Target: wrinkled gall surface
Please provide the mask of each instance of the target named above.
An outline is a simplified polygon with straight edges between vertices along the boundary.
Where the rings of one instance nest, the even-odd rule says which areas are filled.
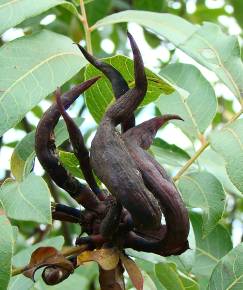
[[[120,72],[110,65],[95,58],[79,46],[85,58],[108,78],[111,83],[114,94],[115,100],[103,116],[91,145],[90,154],[86,147],[80,130],[65,110],[86,90],[97,81],[99,77],[88,80],[82,84],[78,85],[63,95],[58,88],[55,94],[58,102],[49,108],[40,121],[36,133],[36,154],[43,167],[57,185],[65,190],[85,208],[81,211],[64,205],[58,204],[53,205],[53,218],[59,220],[82,224],[82,231],[88,233],[87,237],[79,236],[75,244],[85,244],[91,249],[99,249],[108,243],[120,249],[131,248],[140,251],[152,252],[164,256],[181,254],[189,248],[188,242],[189,224],[188,214],[178,191],[172,180],[161,165],[147,152],[159,128],[168,121],[174,119],[180,121],[180,116],[169,114],[151,119],[139,125],[135,126],[134,112],[143,100],[147,91],[147,80],[141,55],[133,37],[128,32],[128,36],[134,57],[134,72],[135,86],[130,88]],[[54,129],[61,115],[66,123],[74,153],[79,161],[82,172],[87,184],[86,186],[68,173],[59,161],[55,142]],[[92,172],[96,174],[107,190],[100,189]],[[162,212],[165,218],[166,224],[161,224]],[[121,124],[121,133],[116,127]]]

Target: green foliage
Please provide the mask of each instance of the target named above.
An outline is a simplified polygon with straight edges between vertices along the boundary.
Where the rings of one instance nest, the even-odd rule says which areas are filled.
[[[59,0],[44,0],[36,2],[34,6],[31,0],[10,1],[8,0],[2,0],[0,3],[0,19],[5,19],[1,24],[0,30],[0,34],[7,30],[7,29],[15,26],[25,20],[36,15],[38,15],[58,5],[63,5],[67,9],[73,12],[73,13],[77,13],[76,9],[72,4],[67,1]],[[6,14],[8,16],[5,18]]]
[[[184,201],[188,207],[195,208],[201,208],[203,212],[202,218],[203,218],[202,232],[204,237],[210,233],[214,228],[217,224],[221,218],[224,210],[225,204],[225,194],[221,184],[214,176],[206,172],[195,172],[190,174],[182,176],[179,182],[178,186],[182,195]]]
[[[32,169],[35,156],[35,130],[28,134],[18,143],[13,152],[11,159],[11,170],[16,180],[21,181],[30,174]],[[56,145],[58,146],[68,139],[68,133],[66,129],[66,125],[65,125],[63,120],[60,120],[56,126],[54,132],[56,140]],[[83,120],[82,118],[76,118],[75,121],[78,126],[80,126]]]
[[[94,26],[96,29],[100,27],[117,23],[126,22],[134,22],[139,24],[152,30],[155,34],[161,35],[169,40],[177,46],[178,46],[186,42],[189,37],[196,31],[196,27],[191,24],[185,20],[181,18],[171,14],[162,14],[153,12],[141,11],[125,11],[110,15],[98,21]]]
[[[0,243],[1,247],[0,248],[0,257],[1,255],[0,264],[0,281],[1,289],[7,289],[8,284],[11,276],[11,262],[13,254],[14,248],[14,243],[13,232],[12,227],[9,221],[5,215],[1,215],[0,218],[0,233],[1,231],[0,239]]]
[[[219,153],[224,159],[226,163],[226,170],[233,184],[243,193],[243,172],[239,169],[243,161],[243,152],[242,148],[243,140],[243,120],[238,120],[233,123],[227,126],[220,131],[212,132],[211,137],[211,142],[213,149]]]
[[[176,135],[172,144],[162,139],[163,133],[155,140],[149,151],[161,165],[167,166],[176,177],[177,185],[190,214],[191,228],[189,238],[190,249],[180,256],[166,257],[130,250],[126,252],[132,256],[143,271],[145,290],[164,290],[191,289],[195,290],[242,289],[243,265],[241,243],[232,250],[232,228],[242,220],[243,166],[243,120],[238,118],[242,115],[243,67],[240,52],[242,48],[236,36],[228,35],[226,28],[219,21],[219,15],[234,18],[242,29],[243,25],[242,11],[243,4],[242,0],[228,0],[220,7],[211,9],[204,0],[196,1],[195,11],[188,13],[185,1],[111,0],[84,0],[90,30],[94,55],[111,64],[121,72],[131,88],[134,84],[133,62],[128,56],[126,37],[127,24],[133,22],[143,27],[144,41],[151,46],[151,54],[161,46],[169,51],[168,63],[163,63],[159,57],[157,68],[145,68],[149,86],[145,100],[136,114],[141,117],[148,104],[158,115],[167,113],[180,115],[185,121],[173,121],[171,126],[180,129],[191,144],[184,148],[179,148]],[[33,251],[41,246],[52,246],[61,251],[64,241],[68,245],[80,232],[79,226],[70,224],[66,227],[52,222],[51,209],[51,200],[77,206],[66,194],[50,183],[50,188],[41,176],[36,175],[34,128],[45,110],[46,104],[41,102],[45,97],[50,101],[50,96],[57,87],[63,85],[65,90],[86,79],[100,74],[101,78],[85,95],[85,101],[90,114],[98,124],[105,111],[114,101],[110,83],[105,77],[85,60],[74,42],[87,41],[80,11],[80,1],[48,0],[35,1],[27,0],[0,0],[0,34],[15,26],[22,31],[22,37],[9,41],[7,37],[11,30],[0,39],[0,100],[1,114],[0,123],[0,149],[13,150],[10,165],[1,164],[0,215],[0,290],[58,290],[99,289],[97,278],[97,266],[90,264],[80,267],[66,280],[55,286],[47,286],[38,276],[36,283],[20,275],[11,278],[11,267],[24,267],[28,262]],[[71,174],[79,178],[84,178],[74,153],[69,152],[68,134],[64,123],[61,119],[54,130],[60,161]],[[215,89],[218,84],[223,84],[233,95],[235,99],[225,100],[225,94],[219,95]],[[193,59],[193,65],[178,62],[177,48]],[[114,56],[103,50],[102,39],[110,40],[114,46]],[[5,134],[9,129],[26,135],[18,142],[17,137],[9,141]],[[78,108],[79,104],[74,106],[73,113],[81,112],[75,120],[79,127],[83,121],[83,109]],[[86,128],[85,141],[95,132],[86,119],[83,124]],[[54,22],[44,25],[39,22],[50,14],[57,18]],[[211,82],[206,79],[205,67],[219,79]],[[8,174],[7,168],[11,169],[11,178],[6,179]],[[234,12],[230,12],[228,5],[232,5]],[[191,167],[182,167],[191,163]],[[52,231],[48,230],[52,223]]]
[[[106,17],[95,24],[95,28],[116,23],[132,21],[151,29],[156,33],[163,36],[198,62],[216,73],[223,83],[225,83],[238,99],[241,99],[242,86],[243,82],[243,65],[240,58],[240,53],[239,44],[237,38],[233,36],[226,36],[217,25],[210,23],[206,23],[199,28],[193,25],[179,17],[172,15],[148,12],[132,11],[127,11],[111,15]]]
[[[165,78],[170,80],[185,91],[177,91],[170,95],[160,97],[157,103],[158,108],[162,114],[169,112],[177,114],[183,118],[184,122],[176,122],[176,125],[191,139],[197,139],[199,135],[205,131],[210,124],[216,112],[217,104],[214,91],[210,84],[203,76],[200,71],[191,65],[181,64],[170,64],[161,71],[161,75]]]
[[[86,92],[85,93],[86,98],[87,106],[94,119],[98,122],[100,121],[104,113],[109,105],[114,101],[114,97],[112,91],[111,85],[107,78],[103,76],[101,79],[97,81],[95,85]],[[154,73],[153,74],[150,70],[146,69],[146,74],[148,81],[148,90],[144,100],[141,105],[145,105],[156,100],[161,94],[170,94],[176,89],[163,79]],[[125,56],[119,55],[108,59],[104,59],[104,61],[112,65],[119,71],[120,71],[130,87],[134,85],[133,61]],[[91,65],[88,65],[85,71],[85,79],[89,79],[93,77],[101,74],[102,73]]]
[[[194,280],[183,274],[178,272],[176,269],[176,264],[168,262],[164,263],[160,263],[155,266],[155,269],[157,276],[161,283],[165,288],[165,289],[172,290],[180,289],[181,290],[185,290],[189,288],[195,290],[199,290],[199,286],[198,285]]]
[[[186,161],[190,159],[190,155],[179,147],[174,144],[170,144],[159,138],[155,138],[153,144],[150,148],[150,149],[156,158],[157,162],[158,160],[160,164],[165,164],[173,166],[182,166]]]
[[[79,161],[78,160],[73,153],[64,151],[59,151],[59,157],[61,162],[64,166],[72,175],[77,177],[79,178],[83,178],[83,175],[79,165]]]
[[[0,106],[2,109],[0,131],[1,135],[21,120],[27,112],[37,105],[40,101],[59,86],[66,82],[82,68],[86,63],[78,49],[71,40],[63,36],[44,30],[42,32],[29,36],[21,38],[6,44],[0,48],[0,60],[1,64],[0,81],[1,92],[0,93]]]
[[[204,238],[202,228],[203,222],[202,215],[195,213],[191,213],[190,217],[195,235],[196,241],[196,255],[195,262],[192,269],[192,273],[196,275],[201,284],[202,279],[207,283],[210,277],[212,272],[218,261],[232,249],[232,242],[229,233],[223,226],[219,224],[212,230],[210,234],[205,237]]]
[[[31,174],[21,182],[16,181],[12,180],[7,180],[1,188],[0,195],[0,199],[2,203],[8,217],[18,220],[33,221],[46,224],[51,224],[50,196],[50,193],[47,185],[41,177]]]
[[[243,245],[241,244],[240,244],[232,250],[219,261],[214,269],[211,277],[209,283],[208,288],[209,290],[218,289],[218,285],[221,285],[221,289],[241,289],[242,285],[242,271],[243,255],[242,257],[243,249]]]

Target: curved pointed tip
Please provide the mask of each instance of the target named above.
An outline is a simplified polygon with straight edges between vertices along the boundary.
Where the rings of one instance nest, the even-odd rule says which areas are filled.
[[[83,53],[87,51],[78,43],[73,43],[76,44],[81,51]]]
[[[76,44],[82,53],[85,58],[91,63],[93,64],[94,63],[97,61],[87,50],[78,43],[76,43]]]
[[[161,117],[163,118],[167,121],[172,120],[179,120],[184,121],[184,119],[178,115],[174,114],[166,114]]]
[[[134,38],[131,33],[127,31],[127,35],[130,43],[133,54],[134,62],[134,69],[135,87],[138,89],[142,92],[142,95],[145,95],[147,91],[147,78],[145,73],[145,69],[142,57],[138,46]]]
[[[84,92],[101,78],[101,76],[96,76],[92,78],[85,81],[81,84],[80,85],[80,94]]]
[[[167,122],[171,120],[179,120],[184,121],[179,115],[171,114],[165,114],[165,115],[158,117],[157,116],[154,120],[154,122],[156,129],[157,130]]]
[[[94,83],[102,77],[100,76],[96,76],[88,80],[86,80],[92,82],[92,85]]]

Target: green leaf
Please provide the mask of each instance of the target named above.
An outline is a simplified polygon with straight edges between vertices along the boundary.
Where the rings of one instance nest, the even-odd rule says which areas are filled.
[[[243,244],[239,244],[238,246],[233,249],[219,261],[214,269],[209,281],[208,290],[218,290],[220,284],[220,289],[223,290],[240,290],[242,289],[243,279]]]
[[[93,28],[96,29],[100,27],[117,23],[126,22],[134,22],[141,25],[146,27],[152,30],[157,34],[162,35],[177,46],[183,43],[198,29],[194,26],[184,19],[177,16],[171,14],[142,11],[127,10],[118,13],[112,14],[100,20],[94,24]]]
[[[11,157],[11,161],[10,165],[11,167],[11,171],[13,175],[17,181],[22,181],[24,176],[25,178],[31,171],[33,167],[34,163],[35,151],[34,152],[35,140],[35,131],[31,131],[33,132],[28,133],[17,145],[15,148]]]
[[[204,236],[208,235],[215,227],[221,218],[224,210],[225,202],[225,193],[221,184],[213,175],[207,172],[195,172],[190,174],[182,176],[179,181],[178,185],[184,201],[188,207],[195,208],[200,208],[204,211],[202,215],[203,219],[202,232]]]
[[[190,274],[192,268],[195,262],[196,250],[196,243],[194,233],[192,226],[190,226],[190,230],[188,238],[189,244],[190,249],[178,256],[173,256],[167,257],[167,260],[176,264],[178,270],[179,270],[186,274]]]
[[[97,123],[100,121],[103,115],[107,108],[114,100],[114,93],[112,92],[111,85],[108,79],[98,70],[92,65],[87,65],[85,72],[85,80],[98,75],[102,75],[102,78],[95,83],[85,94],[86,98],[86,102],[90,112]],[[148,80],[148,90],[142,105],[144,105],[154,101],[163,93],[166,94],[171,94],[175,89],[169,83],[159,76],[147,69],[146,68],[146,73]],[[108,63],[115,67],[123,76],[128,83],[130,87],[134,86],[133,65],[133,61],[129,58],[122,55],[118,55],[110,58],[103,59],[103,61]]]
[[[154,282],[151,278],[146,272],[142,271],[143,279],[144,279],[143,290],[158,290]]]
[[[193,58],[199,63],[216,73],[223,83],[225,83],[239,100],[241,97],[241,93],[243,90],[243,67],[240,56],[240,49],[237,37],[233,36],[228,36],[223,33],[217,25],[210,23],[205,23],[200,27],[191,24],[185,20],[179,17],[174,15],[143,11],[131,11],[127,10],[122,12],[113,14],[106,17],[97,22],[93,27],[94,29],[103,26],[123,22],[134,22],[153,30],[156,34],[160,34]]]
[[[174,144],[170,144],[159,138],[155,138],[153,144],[150,148],[150,149],[158,162],[162,164],[166,164],[174,166],[180,166],[184,165],[186,161],[190,159],[190,155],[185,151]]]
[[[153,263],[165,262],[166,260],[166,258],[162,256],[153,253],[141,252],[143,251],[138,251],[131,249],[126,249],[126,253],[130,256],[131,256],[137,259],[141,259],[148,262]]]
[[[153,262],[149,262],[149,260],[145,260],[138,258],[136,258],[135,261],[139,268],[144,270],[149,277],[152,278],[153,282],[155,285],[157,290],[165,290],[167,289],[163,286],[162,285],[156,275],[155,270],[155,265]],[[166,261],[166,259],[162,257],[159,258],[162,258],[158,261],[162,262]],[[144,282],[144,289],[146,287],[145,285],[145,281]],[[150,253],[145,253],[149,256]],[[144,280],[145,280],[146,280],[146,276],[145,275]],[[150,290],[150,288],[147,288],[147,290]]]
[[[23,290],[28,290],[32,287],[33,283],[33,281],[32,280],[28,278],[23,275],[19,275],[12,277],[10,280],[9,287],[8,285],[8,290],[20,290],[25,289]]]
[[[179,273],[180,278],[185,288],[185,290],[189,289],[194,290],[200,290],[200,288],[197,282],[195,281],[190,277],[182,273]]]
[[[20,38],[4,45],[0,49],[0,61],[1,65],[0,76],[0,102],[1,112],[0,135],[18,123],[28,111],[34,107],[45,97],[68,80],[74,75],[87,63],[76,46],[72,42],[72,40],[64,36],[48,31],[40,31],[42,32],[29,36]]]
[[[11,171],[17,181],[22,181],[26,177],[27,177],[32,169],[35,156],[35,130],[28,134],[19,142],[15,148],[11,157]],[[64,121],[60,120],[57,124],[54,131],[56,139],[56,146],[60,145],[69,138],[68,132]],[[79,126],[83,123],[83,118],[74,118],[76,124]]]
[[[35,250],[40,247],[44,247],[51,246],[57,249],[57,250],[61,250],[64,243],[64,239],[62,236],[58,236],[53,238],[47,239],[45,240],[36,244],[29,246],[25,249],[21,250],[21,251],[14,255],[13,259],[13,263],[14,267],[22,267],[27,265],[28,264],[31,257],[31,255],[34,251]]]
[[[80,168],[79,162],[74,153],[62,151],[60,149],[59,153],[59,157],[62,164],[66,169],[69,172],[74,176],[78,177],[79,178],[84,179],[82,172]]]
[[[240,119],[227,126],[222,129],[223,130],[212,132],[210,138],[211,144],[213,149],[221,155],[222,155],[226,163],[226,170],[232,183],[238,188],[241,193],[243,193],[243,171],[238,169],[243,168],[243,119]]]
[[[192,223],[196,240],[196,259],[192,271],[192,273],[199,277],[209,278],[214,267],[220,259],[232,249],[232,242],[228,231],[221,225],[219,223],[207,237],[203,238],[202,225],[203,223],[201,215],[196,213],[190,213],[190,219]]]
[[[51,8],[56,6],[61,5],[72,12],[72,13],[77,14],[77,10],[73,4],[66,1],[60,0],[46,0],[36,1],[34,4],[32,0],[0,0],[0,35],[6,30],[15,26],[25,20],[31,17],[35,16],[44,12]]]
[[[40,176],[36,176],[32,173],[25,179],[21,183],[14,181],[10,181],[5,183],[1,188],[0,195],[0,199],[2,203],[8,217],[18,220],[33,221],[46,224],[51,224],[51,214],[50,193],[47,185],[44,180]]]
[[[243,65],[240,56],[240,49],[238,40],[236,36],[228,36],[221,31],[220,27],[215,24],[211,23],[204,23],[191,38],[186,41],[180,48],[193,57],[196,61],[205,66],[216,73],[216,74],[225,84],[233,93],[240,101],[241,98],[241,93],[243,89]]]
[[[66,125],[63,119],[61,119],[57,124],[54,130],[54,132],[56,140],[55,139],[56,146],[59,146],[70,137],[69,136],[66,126]],[[82,124],[84,120],[84,118],[80,117],[75,117],[77,118],[73,118],[73,119],[78,127],[80,127]]]
[[[0,219],[0,272],[0,289],[2,290],[6,290],[11,276],[11,265],[14,247],[14,239],[13,234],[12,227],[9,221],[5,215],[1,212]]]
[[[161,283],[166,289],[171,290],[185,290],[189,288],[193,290],[199,290],[199,286],[198,285],[194,280],[187,276],[177,271],[176,266],[174,263],[170,263],[166,262],[164,263],[160,263],[156,265],[155,264],[155,268],[156,274]]]
[[[207,171],[215,176],[222,184],[226,192],[230,192],[236,195],[241,198],[242,198],[240,191],[235,187],[229,178],[229,177],[226,171],[226,165],[222,156],[212,149],[211,148],[207,148],[199,157],[198,159],[200,168]]]
[[[184,122],[176,122],[176,125],[191,139],[196,139],[199,135],[205,131],[212,121],[216,113],[217,105],[216,97],[213,89],[209,82],[206,80],[198,69],[191,65],[178,63],[169,65],[161,71],[161,75],[179,87],[187,91],[190,94],[187,96],[182,94],[178,91],[170,95],[165,95],[160,97],[157,102],[157,105],[162,114],[168,113],[177,114],[184,119]]]

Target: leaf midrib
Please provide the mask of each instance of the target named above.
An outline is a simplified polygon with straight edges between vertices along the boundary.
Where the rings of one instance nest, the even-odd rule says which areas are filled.
[[[1,5],[0,4],[0,9],[2,9],[2,8],[10,5],[14,3],[15,2],[21,1],[19,0],[12,0],[8,2]]]
[[[42,216],[43,220],[46,220],[48,222],[46,218],[41,211],[30,202],[29,203],[28,199],[26,199],[20,188],[21,186],[21,185],[20,183],[17,187],[17,190],[20,195],[24,201],[28,205],[38,212],[39,212],[39,215]]]
[[[64,52],[60,53],[53,55],[52,56],[47,58],[43,61],[39,63],[33,67],[20,77],[16,79],[8,89],[4,92],[0,98],[0,103],[3,99],[11,90],[13,88],[21,81],[27,77],[31,74],[36,70],[46,63],[47,63],[53,59],[61,56],[68,55],[72,55],[80,57],[80,55],[75,53],[67,52]]]

